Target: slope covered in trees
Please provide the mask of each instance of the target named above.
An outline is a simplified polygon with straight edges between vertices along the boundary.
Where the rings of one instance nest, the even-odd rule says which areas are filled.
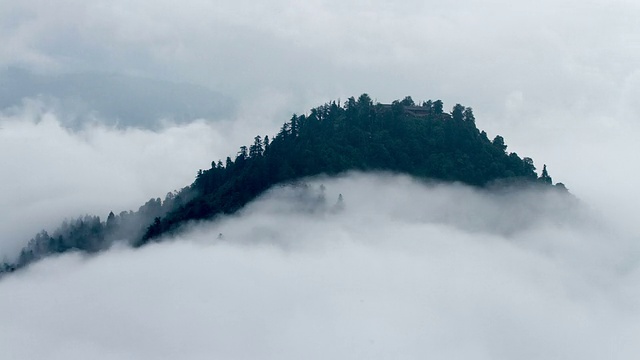
[[[72,251],[96,252],[107,248],[117,241],[124,241],[139,247],[177,230],[188,221],[211,218],[220,214],[230,214],[241,208],[273,185],[319,174],[336,174],[351,170],[400,172],[420,178],[451,182],[455,181],[478,187],[500,184],[531,184],[552,185],[552,180],[544,167],[541,177],[537,176],[532,159],[508,152],[503,137],[497,136],[491,141],[485,132],[477,129],[472,109],[456,103],[450,113],[444,113],[442,101],[427,101],[417,107],[410,97],[386,105],[373,103],[368,95],[364,94],[357,99],[349,98],[344,105],[334,101],[313,109],[306,115],[293,115],[273,138],[256,136],[251,145],[241,147],[235,157],[212,162],[210,169],[198,171],[195,182],[178,192],[168,194],[164,201],[154,198],[135,212],[110,213],[106,221],[89,216],[65,223],[51,234],[43,231],[31,240],[15,261],[6,261],[0,268],[0,272],[10,272],[50,254]]]

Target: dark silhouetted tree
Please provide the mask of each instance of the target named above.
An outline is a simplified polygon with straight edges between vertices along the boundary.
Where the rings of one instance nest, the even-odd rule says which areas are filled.
[[[442,101],[441,100],[437,100],[433,102],[433,108],[432,106],[433,112],[434,114],[438,115],[443,113],[444,105]]]
[[[492,143],[494,146],[504,152],[507,148],[507,145],[505,145],[503,136],[498,135],[493,139]]]
[[[460,105],[461,104],[456,104],[453,108],[451,114],[453,120],[456,121],[463,121],[464,117],[464,106]]]
[[[466,107],[463,114],[464,120],[464,121],[468,122],[474,125],[475,125],[475,117],[473,113],[473,111],[471,107]]]
[[[413,100],[411,96],[406,96],[400,103],[405,106],[415,106],[415,102]]]
[[[544,163],[543,168],[540,178],[539,178],[541,182],[548,184],[552,184],[552,179],[549,175],[547,171],[546,164],[545,165]]]

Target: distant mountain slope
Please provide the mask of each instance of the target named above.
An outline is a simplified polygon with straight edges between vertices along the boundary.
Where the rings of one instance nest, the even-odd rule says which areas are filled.
[[[504,140],[500,135],[489,141],[485,132],[477,129],[472,109],[456,104],[450,113],[444,113],[442,101],[428,101],[416,107],[410,97],[388,104],[373,104],[369,96],[364,94],[357,99],[350,97],[344,105],[334,102],[312,109],[308,115],[293,116],[273,138],[256,136],[251,145],[241,147],[234,159],[227,157],[225,161],[214,161],[210,169],[198,171],[195,181],[180,191],[168,194],[164,200],[152,199],[135,212],[110,213],[106,221],[89,216],[65,224],[51,234],[43,231],[32,240],[15,262],[8,262],[0,267],[0,271],[13,271],[49,254],[73,250],[95,252],[108,248],[115,241],[126,241],[135,246],[141,246],[162,236],[179,230],[181,226],[192,220],[209,219],[221,214],[229,214],[235,212],[273,186],[320,174],[333,175],[353,170],[398,172],[426,180],[463,183],[480,188],[498,189],[516,185],[536,186],[567,191],[562,184],[553,185],[545,166],[540,177],[536,173],[532,158],[520,158],[516,153],[507,153]]]
[[[154,129],[160,126],[159,119],[168,118],[175,122],[180,123],[198,118],[215,118],[228,115],[235,109],[231,100],[221,94],[201,86],[116,74],[94,73],[84,73],[53,75],[39,75],[17,68],[10,68],[0,73],[0,110],[20,105],[24,98],[38,99],[53,107],[76,116],[73,120],[65,119],[65,125],[74,128],[80,126],[85,115],[94,115],[109,125],[128,126]]]

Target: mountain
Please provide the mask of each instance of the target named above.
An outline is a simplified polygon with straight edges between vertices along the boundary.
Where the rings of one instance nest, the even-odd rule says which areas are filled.
[[[63,117],[64,125],[73,128],[80,128],[87,117],[93,117],[110,126],[147,128],[154,129],[161,127],[161,121],[166,118],[178,124],[200,118],[218,118],[231,114],[235,107],[232,101],[221,94],[201,86],[118,74],[96,73],[81,73],[50,75],[35,74],[23,69],[13,67],[0,72],[0,110],[6,110],[20,105],[24,99],[37,99],[69,116]]]
[[[50,254],[78,251],[92,253],[107,249],[116,242],[126,242],[134,246],[140,246],[177,232],[190,221],[213,218],[218,215],[234,213],[275,185],[290,183],[315,175],[334,175],[350,171],[379,171],[403,173],[428,181],[458,182],[489,191],[530,186],[566,192],[565,186],[560,183],[553,185],[545,165],[539,177],[536,173],[533,160],[527,157],[521,158],[514,152],[508,153],[504,140],[500,135],[490,140],[485,132],[476,128],[475,117],[471,108],[456,104],[450,113],[444,112],[442,100],[428,101],[417,107],[410,97],[388,104],[374,104],[366,93],[357,98],[350,98],[342,105],[334,101],[312,109],[309,114],[292,116],[273,138],[256,136],[251,145],[241,147],[235,157],[212,162],[210,169],[199,170],[194,182],[181,190],[167,194],[164,200],[158,198],[150,200],[135,212],[110,213],[105,222],[96,216],[86,216],[64,224],[50,234],[44,230],[36,235],[22,251],[18,259],[0,266],[0,272],[14,271]]]

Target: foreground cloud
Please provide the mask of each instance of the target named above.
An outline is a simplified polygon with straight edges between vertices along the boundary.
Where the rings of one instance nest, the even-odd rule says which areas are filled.
[[[171,241],[136,250],[118,248],[91,259],[72,255],[44,261],[0,281],[0,311],[0,345],[8,358],[174,359],[243,358],[280,359],[372,358],[527,359],[552,358],[631,358],[640,350],[636,342],[640,312],[635,304],[640,274],[633,252],[638,249],[624,235],[599,222],[577,202],[564,199],[557,194],[529,191],[491,195],[460,186],[423,185],[405,177],[357,174],[337,179],[315,179],[307,186],[276,188],[238,215],[196,225],[188,232]],[[334,207],[338,194],[343,194],[343,206]]]

